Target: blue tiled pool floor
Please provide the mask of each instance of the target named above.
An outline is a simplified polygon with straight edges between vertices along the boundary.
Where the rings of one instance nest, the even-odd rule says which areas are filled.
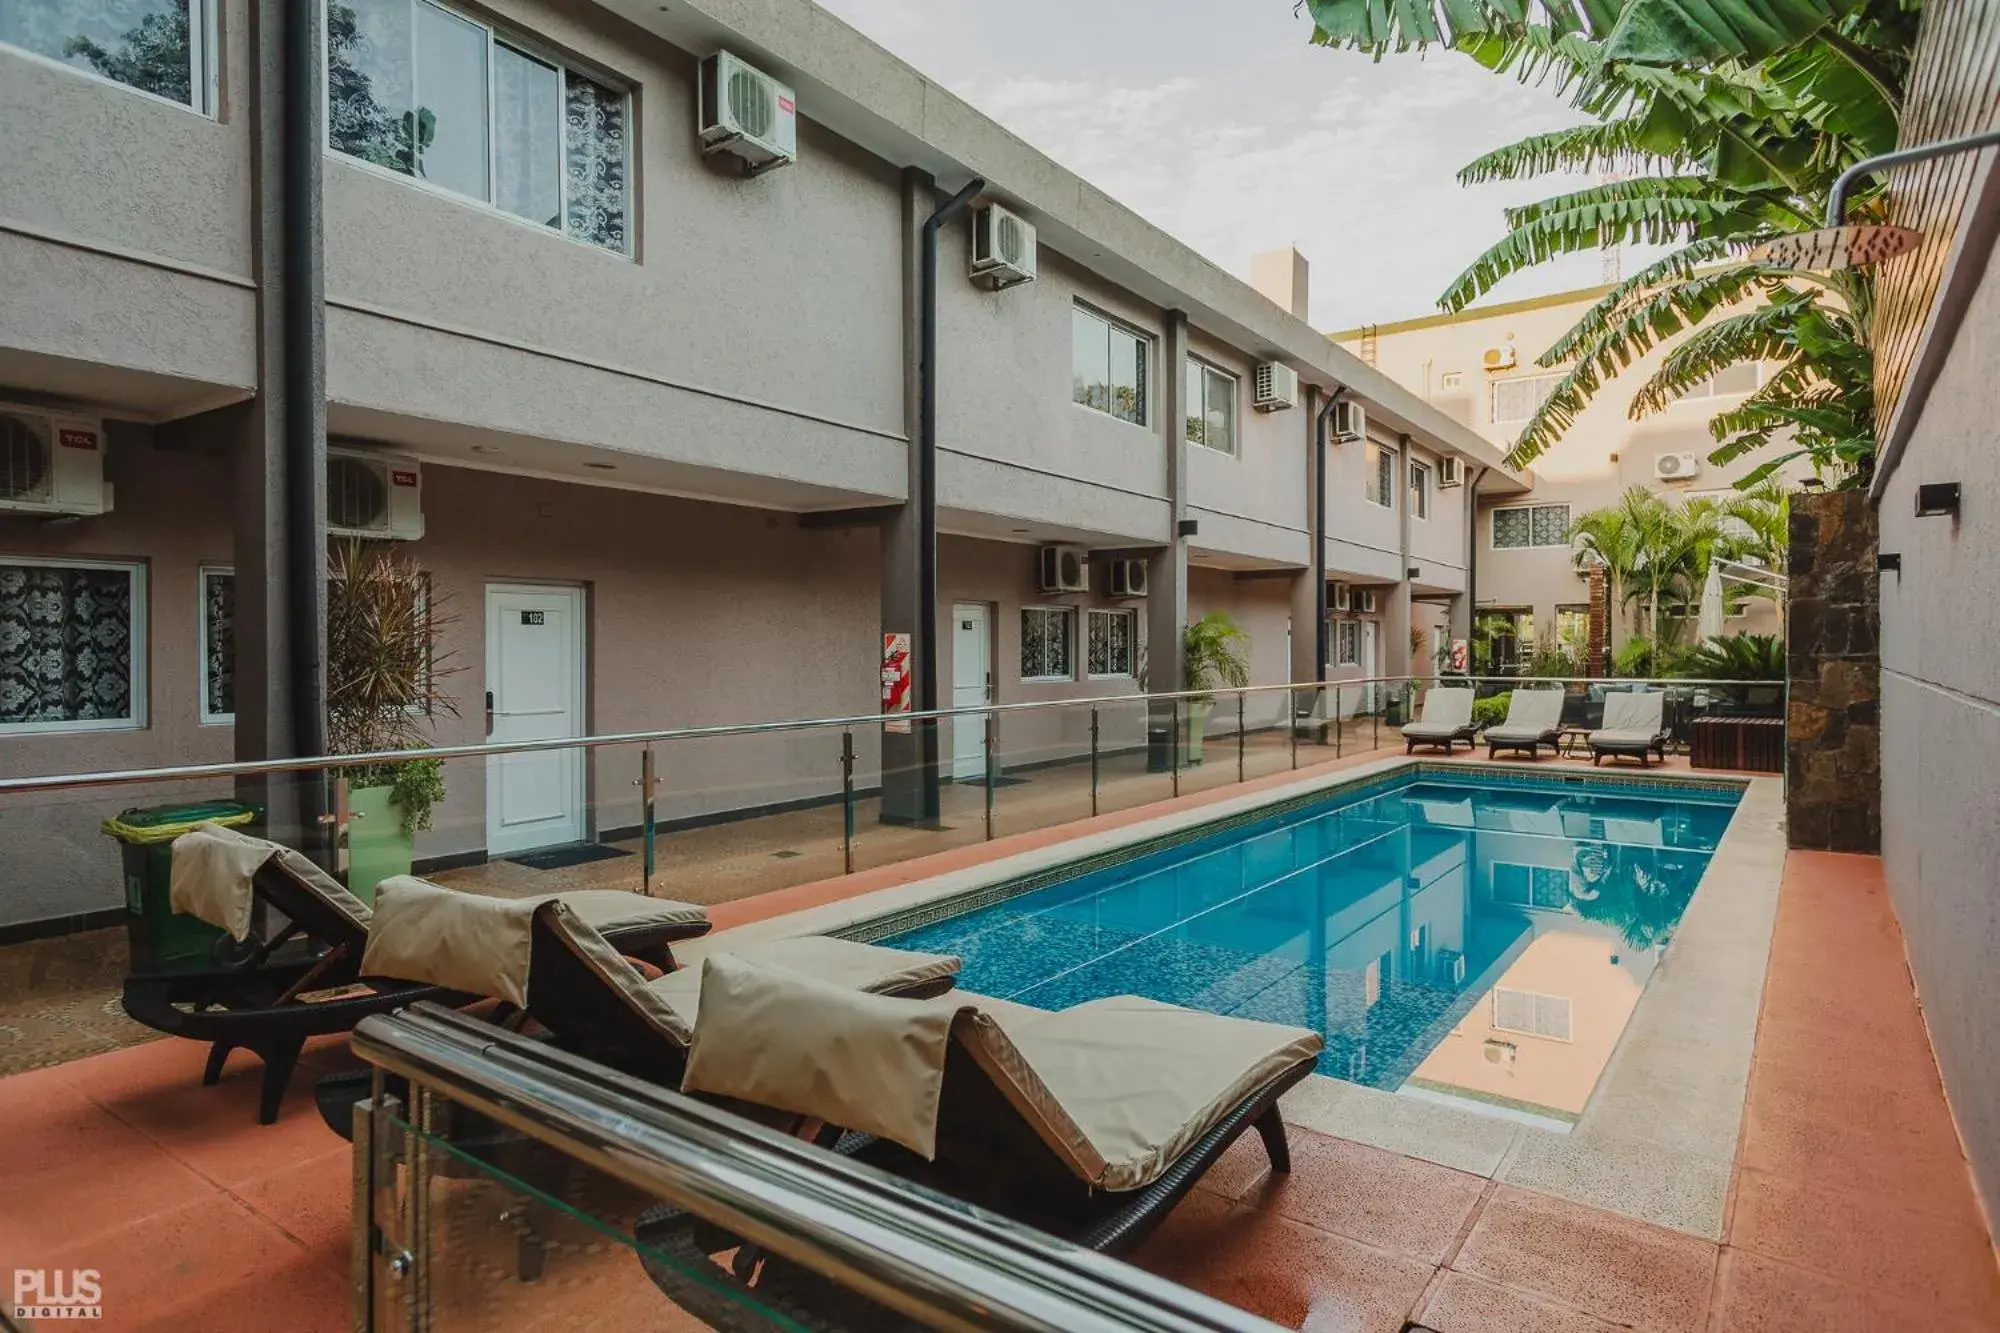
[[[962,955],[964,988],[1052,1010],[1110,995],[1136,994],[1204,1010],[1314,1028],[1328,1038],[1320,1072],[1382,1089],[1398,1089],[1449,1037],[1479,1038],[1497,1074],[1480,1069],[1458,1091],[1477,1101],[1545,1107],[1515,1084],[1540,1061],[1537,1087],[1573,1079],[1580,1048],[1601,1046],[1610,1011],[1629,1008],[1662,953],[1734,811],[1737,791],[1705,787],[1622,789],[1615,779],[1544,786],[1420,772],[1387,789],[1329,799],[1105,867],[895,936],[885,944]]]

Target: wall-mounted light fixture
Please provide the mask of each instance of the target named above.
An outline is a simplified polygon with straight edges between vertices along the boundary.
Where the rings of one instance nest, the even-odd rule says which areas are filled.
[[[1890,169],[1953,154],[2000,145],[2000,129],[1906,148],[1864,160],[1843,171],[1832,186],[1823,229],[1779,238],[1750,251],[1751,262],[1793,269],[1825,271],[1861,267],[1878,263],[1915,248],[1923,239],[1923,233],[1904,227],[1880,224],[1847,225],[1844,217],[1847,197],[1860,179]]]
[[[1177,530],[1180,537],[1192,537],[1197,535],[1199,530],[1198,520],[1191,518],[1184,518],[1178,521]]]
[[[1895,572],[1900,578],[1901,566],[1901,558],[1899,553],[1878,553],[1876,560],[1876,566],[1878,573]]]
[[[1935,483],[1918,485],[1916,494],[1915,513],[1917,517],[1950,516],[1955,520],[1960,513],[1960,483]]]

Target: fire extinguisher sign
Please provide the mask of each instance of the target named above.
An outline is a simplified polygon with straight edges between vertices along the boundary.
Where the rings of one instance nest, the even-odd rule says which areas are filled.
[[[890,632],[883,634],[881,681],[882,712],[886,715],[907,714],[911,711],[911,634]],[[909,734],[912,724],[905,718],[885,723],[885,731],[900,734]]]

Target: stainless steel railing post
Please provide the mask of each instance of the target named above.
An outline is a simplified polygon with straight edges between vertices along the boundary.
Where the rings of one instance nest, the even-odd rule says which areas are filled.
[[[1170,766],[1172,794],[1177,797],[1180,793],[1181,741],[1180,700],[1176,697],[1170,701],[1171,736],[1170,741]]]
[[[1238,783],[1245,781],[1245,757],[1246,735],[1245,697],[1240,691],[1237,695],[1238,728],[1237,737]]]
[[[984,837],[989,841],[994,838],[994,807],[996,775],[995,758],[995,734],[994,715],[989,711],[984,718],[983,748],[984,752]]]
[[[645,894],[651,897],[651,885],[656,869],[656,797],[658,786],[655,753],[650,745],[642,749],[641,776],[637,783],[642,799],[642,887]]]
[[[852,874],[854,869],[855,806],[854,801],[854,768],[855,756],[852,730],[844,730],[842,736],[842,753],[843,855],[844,873]]]
[[[1090,800],[1092,817],[1099,813],[1100,757],[1100,719],[1098,706],[1093,705],[1090,712]]]
[[[1344,745],[1344,724],[1341,711],[1341,688],[1336,685],[1334,689],[1334,706],[1332,712],[1332,722],[1336,743],[1336,759],[1342,756]]]

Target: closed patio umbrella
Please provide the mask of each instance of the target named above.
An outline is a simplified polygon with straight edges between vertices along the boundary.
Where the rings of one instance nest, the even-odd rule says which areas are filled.
[[[1718,562],[1711,561],[1701,599],[1698,622],[1698,637],[1704,642],[1721,637],[1724,632],[1725,607],[1722,576]]]

